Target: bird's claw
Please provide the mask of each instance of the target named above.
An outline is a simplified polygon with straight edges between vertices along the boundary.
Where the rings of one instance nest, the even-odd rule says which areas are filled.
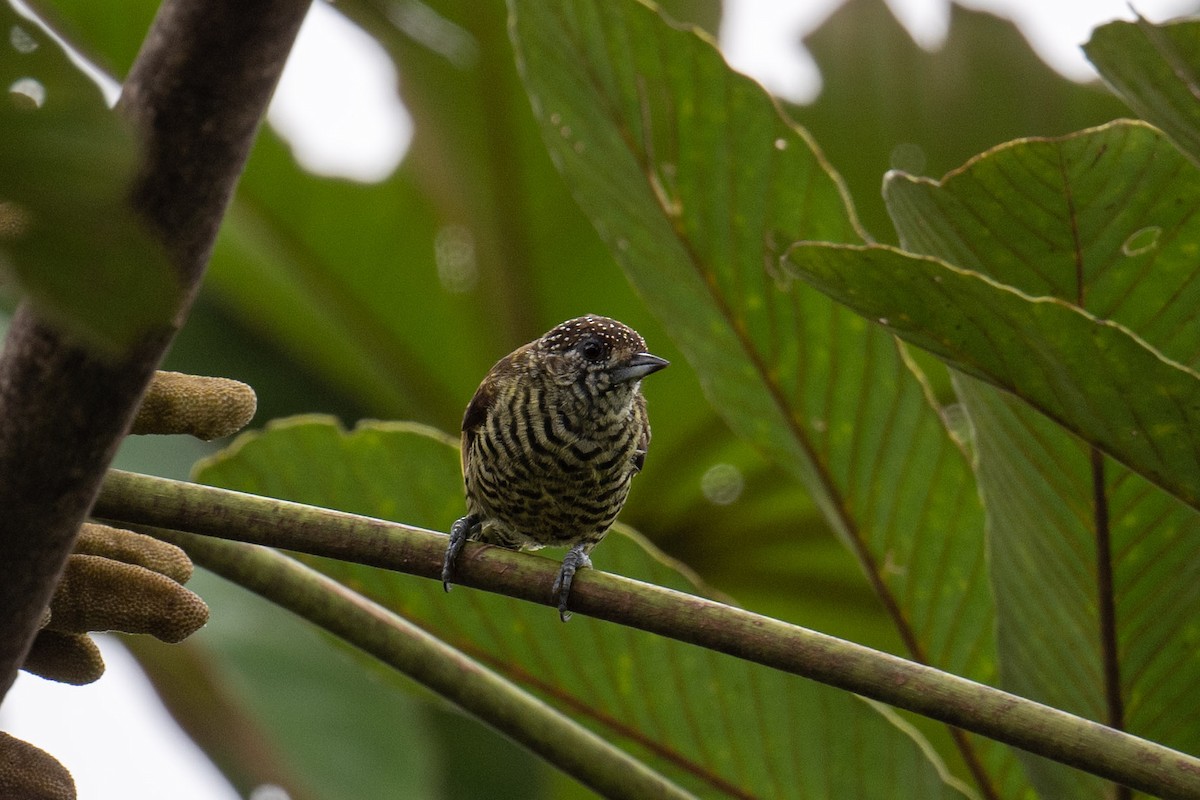
[[[451,528],[441,575],[444,591],[450,592],[452,585],[452,581],[458,555],[465,543],[478,526],[479,522],[477,515],[469,514],[455,521]]]
[[[591,567],[591,561],[582,545],[575,545],[565,556],[552,587],[552,596],[555,598],[561,621],[566,622],[570,619],[571,615],[567,608],[571,588],[576,571],[582,567]]]

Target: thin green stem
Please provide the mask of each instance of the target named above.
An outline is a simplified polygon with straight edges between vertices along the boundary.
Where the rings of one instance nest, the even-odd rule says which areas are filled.
[[[571,610],[718,651],[824,683],[962,728],[1160,797],[1200,800],[1200,759],[1053,708],[918,663],[706,599],[589,569],[578,576],[571,597]],[[439,579],[446,539],[443,534],[376,519],[203,486],[115,471],[108,475],[94,513],[114,521],[186,530],[200,534],[267,545]],[[551,604],[547,590],[559,566],[551,560],[469,542],[460,556],[457,583],[547,605]]]
[[[485,722],[607,798],[693,798],[690,794],[641,762],[487,668],[404,619],[303,564],[268,548],[153,527],[141,528],[185,549],[196,563],[276,603],[386,663]]]

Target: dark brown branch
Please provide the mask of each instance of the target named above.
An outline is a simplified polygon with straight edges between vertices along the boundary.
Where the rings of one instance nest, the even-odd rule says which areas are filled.
[[[28,306],[22,306],[13,319],[0,360],[0,616],[0,698],[9,689],[84,518],[148,382],[187,311],[208,260],[218,228],[262,116],[308,5],[308,0],[167,0],[161,7],[130,74],[118,110],[133,122],[143,142],[142,164],[129,201],[165,247],[184,291],[173,325],[148,335],[119,360],[106,362],[44,323]]]

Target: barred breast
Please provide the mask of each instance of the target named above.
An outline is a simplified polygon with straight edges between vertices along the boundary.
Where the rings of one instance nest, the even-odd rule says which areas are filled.
[[[563,546],[599,541],[616,519],[628,495],[632,479],[641,465],[639,444],[649,439],[645,399],[636,392],[609,406],[589,407],[575,388],[544,387],[531,382],[515,382],[502,388],[493,400],[485,422],[471,442],[465,465],[468,511],[479,515],[483,522],[479,540],[510,547],[536,548],[548,545]]]

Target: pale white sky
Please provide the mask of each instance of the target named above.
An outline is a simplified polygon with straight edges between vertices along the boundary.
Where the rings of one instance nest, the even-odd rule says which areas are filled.
[[[815,63],[794,44],[802,34],[814,29],[840,4],[840,0],[808,0],[804,2],[781,2],[777,0],[734,0],[726,3],[727,12],[721,32],[721,44],[728,60],[737,69],[754,77],[773,92],[799,103],[814,99],[821,85]],[[1063,74],[1081,81],[1097,77],[1079,47],[1098,24],[1116,18],[1132,19],[1131,4],[1146,18],[1158,21],[1195,9],[1193,0],[1031,0],[960,0],[960,5],[1015,19],[1040,56]],[[948,0],[887,0],[894,12],[920,45],[934,49],[945,37],[949,19]]]
[[[115,642],[101,640],[108,671],[96,685],[80,688],[63,686],[22,675],[0,709],[0,727],[58,756],[74,773],[81,800],[161,800],[169,784],[173,800],[236,800],[237,795],[165,714],[135,663]],[[270,123],[290,140],[297,157],[313,171],[363,180],[381,180],[399,164],[411,136],[411,123],[395,96],[396,71],[384,52],[372,40],[323,3],[316,4],[305,25],[270,112]],[[721,45],[732,64],[778,94],[798,101],[811,100],[821,85],[815,67],[795,43],[836,8],[839,0],[727,0],[728,15],[721,31]],[[1114,18],[1133,18],[1125,0],[966,0],[964,4],[1015,18],[1044,59],[1068,76],[1084,79],[1092,74],[1078,48],[1094,26]],[[889,0],[897,15],[924,47],[935,47],[944,35],[949,13],[947,0]],[[1152,20],[1166,19],[1192,7],[1190,0],[1138,0],[1138,11]],[[451,27],[440,31],[451,42],[462,33]]]
[[[71,771],[76,783],[79,800],[213,800],[237,800],[238,794],[176,724],[157,699],[133,657],[110,637],[98,636],[107,672],[99,681],[84,687],[68,686],[21,673],[0,708],[0,729],[50,752]]]

